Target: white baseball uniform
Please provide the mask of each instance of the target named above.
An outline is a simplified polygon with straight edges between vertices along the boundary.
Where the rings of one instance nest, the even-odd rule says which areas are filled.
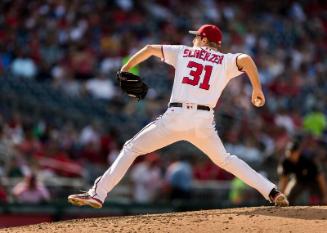
[[[213,109],[217,102],[224,88],[231,79],[241,74],[236,64],[236,58],[241,54],[224,54],[206,47],[191,47],[176,45],[162,45],[163,61],[175,67],[175,77],[171,96],[170,103],[175,103],[175,107],[169,107],[164,114],[146,126],[130,140],[126,142],[119,155],[112,165],[101,177],[97,178],[92,188],[88,191],[91,196],[104,201],[107,195],[121,179],[136,158],[137,156],[146,154],[178,141],[185,140],[190,142],[202,151],[217,165],[229,172],[233,174],[258,191],[268,200],[270,191],[277,186],[256,172],[243,161],[236,156],[227,153],[216,131],[214,121],[214,113]]]

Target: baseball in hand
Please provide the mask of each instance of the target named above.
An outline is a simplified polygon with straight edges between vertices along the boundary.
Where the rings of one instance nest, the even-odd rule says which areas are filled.
[[[260,107],[262,102],[263,101],[259,98],[256,98],[254,102],[254,104],[256,107]]]

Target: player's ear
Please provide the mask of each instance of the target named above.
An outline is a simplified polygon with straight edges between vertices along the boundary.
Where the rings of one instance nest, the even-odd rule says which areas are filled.
[[[208,37],[204,37],[203,36],[202,41],[204,44],[208,44],[209,42],[207,38]]]

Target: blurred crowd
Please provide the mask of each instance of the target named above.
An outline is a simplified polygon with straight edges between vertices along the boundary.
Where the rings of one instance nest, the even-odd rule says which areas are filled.
[[[88,181],[95,178],[101,170],[105,169],[108,164],[113,158],[117,152],[119,146],[114,128],[107,131],[96,122],[90,124],[79,130],[71,124],[64,125],[59,128],[55,128],[41,121],[37,122],[32,122],[16,113],[10,119],[0,116],[0,176],[10,178],[21,178],[25,177],[25,183],[36,183],[37,179],[46,180],[52,177],[82,178]],[[13,193],[17,193],[20,188],[14,188]]]
[[[217,105],[217,129],[229,152],[263,168],[267,165],[268,176],[276,178],[276,168],[270,164],[277,164],[283,155],[288,142],[298,134],[306,135],[307,148],[321,164],[327,164],[327,83],[324,79],[327,73],[327,3],[318,0],[306,1],[229,1],[199,0],[190,2],[185,0],[157,0],[137,1],[129,0],[67,1],[53,0],[41,1],[5,0],[0,2],[0,75],[5,76],[9,73],[15,77],[50,83],[55,88],[70,96],[89,96],[109,102],[121,97],[112,74],[119,69],[130,55],[147,44],[182,44],[191,45],[192,37],[186,32],[205,23],[217,24],[223,31],[222,51],[247,53],[253,57],[258,67],[267,102],[264,108],[256,109],[250,105],[251,87],[246,77],[233,79]],[[0,116],[0,177],[25,177],[23,181],[36,189],[38,182],[35,177],[42,172],[42,176],[81,177],[89,182],[113,162],[123,144],[115,128],[106,129],[97,121],[80,128],[69,122],[59,127],[54,127],[43,119],[32,120],[24,114],[13,113],[8,116]],[[131,185],[135,188],[135,201],[153,200],[163,189],[171,196],[181,195],[187,197],[193,180],[232,180],[232,176],[212,165],[209,160],[195,156],[188,160],[181,156],[164,158],[159,153],[139,162],[132,168],[130,176]],[[150,99],[141,104],[129,103],[122,107],[122,112],[140,116],[140,108],[147,108],[143,115],[145,123],[166,107],[162,103],[169,98],[170,90],[153,90]],[[171,69],[154,60],[144,64],[134,71],[144,75],[152,74],[156,80],[156,73],[163,72],[167,81],[172,79]],[[13,190],[2,189],[0,184],[0,200],[6,200],[6,191],[16,200],[29,200],[29,195],[21,195],[24,185],[19,183]],[[39,195],[41,201],[50,200],[49,192],[40,182]],[[155,92],[166,93],[159,97]]]

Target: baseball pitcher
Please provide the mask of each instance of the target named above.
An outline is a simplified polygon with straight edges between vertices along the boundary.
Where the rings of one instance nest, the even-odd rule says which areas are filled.
[[[275,185],[250,167],[235,155],[228,154],[225,149],[216,131],[214,123],[214,108],[223,90],[231,79],[245,72],[249,78],[253,89],[251,102],[257,107],[263,106],[265,102],[256,66],[251,57],[242,53],[233,54],[229,53],[225,54],[218,51],[222,40],[222,34],[219,28],[214,25],[205,24],[196,31],[189,31],[195,35],[192,47],[181,45],[148,45],[139,51],[122,67],[119,75],[123,76],[127,74],[130,69],[154,55],[175,68],[174,83],[168,108],[164,114],[146,126],[131,139],[125,143],[119,155],[115,161],[102,176],[97,178],[92,188],[86,193],[69,195],[68,201],[76,206],[88,205],[95,208],[101,208],[108,194],[121,179],[136,158],[181,140],[187,140],[205,153],[214,163],[242,180],[247,184],[261,193],[263,197],[278,206],[288,206],[288,201],[285,195],[276,189]]]

